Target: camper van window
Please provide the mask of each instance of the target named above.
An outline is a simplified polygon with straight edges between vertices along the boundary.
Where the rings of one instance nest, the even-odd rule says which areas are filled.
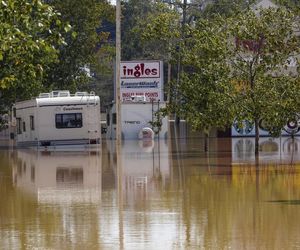
[[[21,134],[22,133],[21,126],[21,118],[16,118],[17,124],[17,134]]]
[[[112,124],[116,124],[117,120],[116,113],[113,113],[112,116]]]
[[[66,114],[56,114],[56,128],[60,129],[65,128],[81,128],[82,126],[82,114],[80,113],[68,113]]]
[[[26,132],[26,124],[24,120],[23,123],[23,132]]]
[[[35,129],[34,124],[34,116],[30,116],[30,129],[33,130]]]
[[[108,112],[106,118],[107,126],[110,126],[110,116]]]
[[[13,111],[13,117],[16,117],[16,108],[14,106]]]

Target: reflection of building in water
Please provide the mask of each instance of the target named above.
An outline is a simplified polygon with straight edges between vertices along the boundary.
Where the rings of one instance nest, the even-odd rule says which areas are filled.
[[[78,152],[74,153],[68,152],[40,152],[32,150],[28,150],[24,151],[17,151],[17,154],[13,168],[13,181],[15,185],[23,190],[36,195],[39,203],[65,203],[88,202],[98,202],[101,197],[101,158],[99,154],[93,154],[90,152]]]
[[[274,138],[268,137],[262,137],[259,141],[259,148],[260,152],[259,155],[259,159],[260,163],[270,163],[275,162],[284,164],[288,164],[292,161],[295,163],[300,161],[300,155],[298,154],[300,149],[300,138],[296,137],[295,138],[287,137]],[[255,156],[254,152],[255,146],[255,138],[232,138],[232,159],[233,163],[254,162],[255,160]]]
[[[125,191],[126,195],[131,197],[141,193],[141,191],[145,194],[149,191],[157,188],[157,185],[164,186],[169,182],[170,174],[170,169],[168,145],[168,140],[142,140],[138,141],[134,140],[128,140],[123,142],[121,152],[120,165],[121,163],[122,187],[123,191]],[[107,141],[107,146],[109,149],[110,162],[116,165],[115,152],[115,145],[114,141]],[[117,170],[115,170],[115,175],[117,178]]]
[[[157,141],[150,140],[148,141],[131,141],[125,142],[122,148],[122,156],[123,176],[125,183],[125,187],[123,188],[136,190],[137,189],[154,189],[156,185],[159,181],[164,186],[168,180],[169,176],[169,165],[168,150],[167,141],[163,140]]]

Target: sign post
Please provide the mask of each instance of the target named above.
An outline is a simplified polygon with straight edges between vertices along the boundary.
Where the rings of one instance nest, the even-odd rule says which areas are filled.
[[[117,119],[116,124],[116,136],[117,144],[121,144],[121,118],[120,91],[120,73],[121,53],[121,38],[120,25],[121,7],[120,0],[117,0],[116,5],[116,72],[115,70],[116,76],[116,94],[115,98],[116,106],[116,115]]]

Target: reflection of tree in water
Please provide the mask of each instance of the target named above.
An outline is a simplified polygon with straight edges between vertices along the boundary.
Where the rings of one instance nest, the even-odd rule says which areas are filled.
[[[290,138],[288,138],[283,142],[282,151],[285,153],[291,153],[298,152],[299,148],[298,147],[299,139],[288,137]]]
[[[250,158],[251,157],[253,152],[254,152],[254,146],[253,142],[249,139],[239,139],[235,144],[235,148],[234,152],[236,152],[236,155],[238,159]]]
[[[297,151],[298,153],[298,146],[299,140],[294,138],[295,137],[290,137],[286,139],[283,143],[282,149],[283,153],[291,153],[291,159],[290,164],[293,164],[294,160],[294,155]]]

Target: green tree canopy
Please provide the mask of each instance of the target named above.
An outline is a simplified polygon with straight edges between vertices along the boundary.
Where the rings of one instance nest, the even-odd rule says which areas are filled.
[[[210,1],[204,0],[195,0],[192,2],[201,4],[201,12],[198,11],[198,13],[194,11],[195,15],[201,18],[211,18],[215,16],[216,15],[220,15],[224,17],[228,17],[236,15],[236,14],[249,9],[251,5],[255,3],[257,1],[255,0],[208,0]]]
[[[237,98],[238,108],[236,116],[240,119],[246,119],[254,122],[256,129],[256,150],[258,153],[258,127],[261,120],[265,121],[266,129],[273,135],[279,135],[286,122],[291,119],[296,119],[296,115],[299,110],[300,90],[297,59],[299,51],[299,38],[295,31],[297,24],[295,15],[290,11],[280,8],[274,9],[271,8],[259,11],[259,13],[251,11],[241,14],[231,19],[228,25],[229,29],[229,33],[233,40],[228,42],[228,48],[230,48],[229,61],[232,68],[231,72],[232,80],[236,81],[240,90]]]
[[[190,27],[187,32],[187,36],[180,52],[181,56],[181,60],[184,70],[176,87],[179,93],[179,97],[176,102],[170,106],[171,110],[179,114],[179,116],[186,119],[194,128],[208,132],[212,127],[225,128],[231,124],[234,117],[233,107],[235,89],[231,83],[230,78],[230,66],[226,63],[228,52],[226,41],[228,37],[223,27],[224,21],[221,17],[212,21],[203,19],[198,22],[195,27]]]
[[[185,71],[178,87],[183,97],[183,103],[179,102],[176,106],[180,113],[190,121],[195,127],[200,129],[213,126],[222,127],[232,123],[234,118],[240,122],[248,120],[254,123],[256,128],[256,150],[258,154],[258,129],[260,121],[264,121],[265,127],[271,134],[278,135],[288,120],[294,120],[299,112],[300,88],[296,62],[299,49],[299,39],[295,32],[296,19],[292,12],[280,8],[262,10],[258,13],[251,11],[244,12],[230,18],[219,18],[199,21],[195,28],[191,28],[181,55]]]
[[[30,97],[34,93],[38,93],[42,87],[41,82],[45,72],[51,63],[57,61],[58,56],[58,52],[57,48],[66,45],[62,34],[66,33],[71,27],[67,25],[62,26],[59,17],[61,16],[52,7],[38,0],[31,1],[21,0],[3,0],[0,3],[0,78],[1,103],[2,108],[14,101]]]
[[[154,12],[155,8],[155,4],[154,1],[130,0],[126,0],[122,2],[122,16],[121,29],[122,35],[121,33],[122,41],[122,60],[128,60],[145,58],[145,52],[143,44],[141,42],[141,36],[143,28],[144,22],[147,18],[149,14]]]
[[[54,8],[61,13],[61,21],[64,23],[69,23],[72,27],[72,31],[64,37],[67,42],[67,46],[61,46],[59,49],[59,63],[52,64],[50,69],[47,72],[47,78],[44,79],[44,86],[50,89],[68,89],[72,91],[79,89],[84,89],[88,87],[85,85],[91,81],[91,77],[89,74],[89,69],[93,67],[93,65],[98,63],[96,60],[96,53],[101,43],[107,39],[107,34],[100,31],[101,23],[104,19],[109,20],[113,18],[113,7],[105,0],[66,0],[62,1],[58,0],[49,1]]]

